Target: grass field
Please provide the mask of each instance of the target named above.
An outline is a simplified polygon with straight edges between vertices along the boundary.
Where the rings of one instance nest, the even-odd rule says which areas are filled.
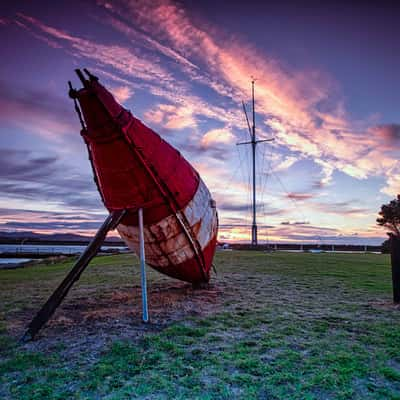
[[[193,291],[190,285],[169,279],[154,272],[149,272],[150,325],[140,323],[140,291],[137,259],[129,255],[97,257],[36,341],[25,345],[18,345],[15,339],[23,333],[23,328],[72,265],[70,261],[21,269],[0,271],[1,298],[0,311],[0,399],[128,399],[133,398],[158,399],[400,399],[400,309],[391,304],[391,280],[388,256],[371,254],[332,254],[272,253],[227,251],[218,253],[215,261],[219,275],[213,277],[209,288]]]

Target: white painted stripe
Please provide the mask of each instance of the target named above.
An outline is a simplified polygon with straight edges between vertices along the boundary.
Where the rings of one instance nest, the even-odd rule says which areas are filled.
[[[195,256],[191,246],[177,219],[173,214],[156,223],[144,227],[144,231],[146,254],[147,262],[152,265],[165,266],[171,264],[179,264],[191,259]],[[198,188],[193,198],[184,209],[183,212],[196,236],[201,248],[204,249],[217,232],[217,215],[216,208],[211,205],[211,196],[204,182],[200,179]],[[119,224],[117,229],[122,239],[126,242],[127,246],[137,254],[139,250],[139,232],[138,227]]]

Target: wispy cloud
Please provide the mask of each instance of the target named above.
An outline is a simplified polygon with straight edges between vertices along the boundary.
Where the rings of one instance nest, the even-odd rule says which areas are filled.
[[[373,132],[384,140],[383,144],[387,145],[389,150],[393,149],[392,145],[393,146],[398,146],[400,143],[400,124],[387,124],[383,125],[379,125],[377,126],[372,128],[371,131]]]
[[[218,129],[213,129],[209,131],[204,134],[201,140],[201,144],[205,147],[209,147],[218,144],[234,144],[234,136],[229,128],[216,128]]]
[[[48,90],[35,90],[17,86],[11,86],[4,82],[0,81],[0,90],[2,94],[0,97],[0,118],[7,123],[21,128],[30,133],[34,133],[46,139],[55,141],[59,141],[63,138],[61,137],[75,133],[77,125],[75,124],[76,118],[73,113],[71,105],[67,103],[68,99],[57,95]]]
[[[112,93],[118,102],[123,103],[124,103],[129,99],[130,99],[133,94],[133,93],[132,89],[128,86],[119,86],[117,87],[113,87],[110,89]]]
[[[332,172],[336,169],[358,179],[364,179],[369,176],[382,174],[388,177],[386,192],[391,191],[393,186],[393,172],[398,171],[398,160],[378,149],[384,131],[387,138],[397,125],[391,125],[391,130],[369,129],[365,124],[350,119],[336,85],[330,77],[320,71],[312,70],[292,70],[279,60],[262,55],[242,39],[227,39],[227,34],[219,30],[193,22],[182,6],[167,1],[145,2],[120,1],[111,4],[99,1],[110,14],[108,23],[133,41],[135,46],[127,47],[97,43],[49,26],[29,16],[20,14],[20,18],[61,43],[74,55],[92,60],[112,68],[120,74],[151,83],[152,94],[164,97],[173,103],[160,105],[146,114],[150,121],[162,123],[169,129],[179,129],[190,126],[196,126],[199,117],[203,116],[244,127],[240,112],[232,106],[223,108],[212,106],[197,96],[191,94],[189,86],[175,79],[174,71],[161,66],[157,53],[173,60],[191,80],[203,84],[236,104],[247,95],[250,76],[257,76],[257,95],[258,113],[263,114],[265,123],[277,133],[277,142],[294,151],[299,152],[305,157],[310,157],[320,164],[325,176],[317,184],[326,185],[330,180]],[[128,16],[136,23],[130,26],[119,18]],[[139,39],[144,45],[148,52],[139,51]],[[370,158],[379,159],[379,163],[368,162]],[[362,140],[368,132],[370,136],[367,140]]]
[[[71,54],[93,60],[103,65],[111,67],[127,76],[133,76],[137,79],[141,79],[145,81],[154,81],[167,87],[173,88],[173,79],[172,75],[159,65],[154,58],[137,53],[134,48],[129,49],[119,45],[106,45],[76,36],[68,33],[62,30],[51,27],[32,17],[21,13],[17,16],[34,27],[47,34],[54,39],[59,40],[59,43],[65,47],[68,46],[67,49]]]
[[[371,214],[371,212],[368,208],[362,207],[357,207],[358,201],[354,201],[334,202],[329,203],[315,202],[313,203],[313,207],[322,212],[325,213],[344,216],[359,217],[364,217]]]
[[[264,123],[276,131],[278,142],[292,150],[319,161],[325,177],[318,182],[320,186],[329,184],[333,170],[340,170],[352,177],[360,179],[376,175],[386,175],[389,183],[385,191],[391,191],[393,187],[393,173],[397,171],[398,161],[391,155],[379,150],[383,132],[392,139],[397,125],[392,125],[389,130],[370,130],[367,122],[353,121],[346,110],[344,101],[337,84],[323,72],[315,70],[293,70],[279,60],[263,55],[242,39],[228,38],[225,32],[201,23],[198,17],[195,23],[182,6],[169,1],[143,2],[119,1],[111,6],[107,3],[99,2],[117,17],[129,15],[149,37],[156,37],[163,42],[163,48],[169,48],[176,55],[185,55],[185,59],[204,72],[193,72],[203,84],[207,84],[206,75],[215,76],[221,90],[217,89],[212,80],[208,82],[208,86],[219,93],[234,100],[247,96],[250,75],[257,78],[256,94],[257,94],[258,113],[264,114]],[[373,157],[382,161],[372,164],[365,160]],[[112,24],[117,26],[115,17]]]
[[[314,194],[310,193],[298,193],[290,192],[292,193],[287,193],[286,196],[287,198],[295,200],[305,200],[310,199],[314,197]]]
[[[167,129],[174,130],[179,130],[188,127],[194,127],[197,125],[195,117],[193,108],[189,105],[186,107],[168,104],[159,104],[156,110],[149,110],[145,115],[146,120],[154,124],[160,125]]]
[[[60,158],[37,155],[29,151],[6,149],[0,149],[0,156],[0,199],[3,203],[20,199],[33,203],[39,203],[43,206],[52,204],[67,210],[95,211],[99,212],[104,209],[89,170],[85,175],[70,167],[66,169]]]
[[[218,209],[220,210],[232,212],[247,212],[251,209],[251,205],[244,203],[226,202],[218,203]],[[272,208],[269,204],[265,203],[258,203],[258,208],[266,208],[263,211],[263,215],[268,216],[280,216],[286,214],[288,210],[282,209]]]
[[[288,221],[285,221],[281,222],[281,225],[309,225],[310,223],[311,222],[305,221],[293,221],[295,222]]]
[[[17,17],[30,24],[30,29],[34,28],[43,34],[44,33],[54,40],[72,55],[96,63],[98,67],[111,67],[114,73],[124,77],[128,77],[131,83],[149,91],[154,96],[168,100],[170,104],[160,103],[156,109],[150,110],[146,115],[150,122],[166,121],[165,128],[170,129],[181,129],[187,126],[196,126],[197,118],[208,118],[226,123],[233,123],[243,127],[243,119],[238,109],[227,109],[218,105],[214,105],[194,94],[189,85],[176,78],[174,69],[169,70],[160,64],[159,56],[155,51],[160,51],[160,45],[154,40],[147,40],[145,48],[138,46],[125,47],[117,44],[104,44],[80,37],[47,25],[35,18],[20,13]],[[194,77],[194,82],[211,83],[205,76],[200,79],[201,74]],[[135,30],[128,28],[131,35]],[[146,51],[149,46],[153,52]],[[187,66],[188,62],[182,62]],[[172,66],[176,68],[176,63]],[[164,48],[163,53],[167,52]]]
[[[37,210],[16,209],[8,208],[0,208],[0,232],[21,232],[34,231],[38,233],[46,234],[55,232],[72,233],[88,234],[98,229],[105,217],[105,214],[92,214],[89,212],[82,211],[78,213],[66,211],[60,212]]]
[[[194,20],[181,3],[159,0],[153,2],[120,0],[111,3],[99,0],[102,9],[94,12],[96,20],[111,27],[125,38],[119,41],[114,38],[106,42],[53,26],[25,14],[19,14],[14,23],[49,46],[61,48],[81,63],[87,63],[113,82],[114,93],[120,101],[128,101],[135,91],[144,90],[152,99],[144,115],[145,121],[177,142],[182,151],[191,155],[195,164],[201,166],[203,174],[214,189],[218,200],[228,195],[236,212],[244,212],[247,187],[234,178],[226,189],[220,183],[229,180],[229,175],[218,171],[232,154],[225,144],[234,143],[239,130],[245,133],[246,127],[240,107],[241,100],[249,97],[249,83],[251,75],[256,78],[257,120],[259,136],[275,135],[274,149],[285,154],[272,160],[269,170],[276,172],[290,170],[298,160],[312,159],[319,169],[309,193],[304,187],[297,187],[285,197],[313,205],[317,194],[311,189],[323,189],[333,183],[335,171],[340,171],[356,179],[365,179],[372,176],[384,176],[387,184],[381,189],[385,194],[392,195],[398,193],[400,186],[400,165],[395,151],[399,138],[399,124],[381,124],[368,118],[364,121],[355,120],[346,109],[345,99],[338,84],[324,72],[312,69],[298,70],[256,48],[245,38],[234,37],[220,27],[211,26],[197,15]],[[26,113],[25,120],[30,120],[33,126],[42,127],[43,135],[53,132],[64,134],[68,131],[68,121],[46,104],[39,114],[34,108]],[[366,210],[358,206],[319,203],[317,207],[320,212],[337,215],[339,209],[341,215],[358,216],[365,214]],[[11,97],[3,112],[20,116],[25,110],[24,99]],[[61,116],[55,119],[41,117],[52,114]],[[228,205],[221,210],[229,212]]]

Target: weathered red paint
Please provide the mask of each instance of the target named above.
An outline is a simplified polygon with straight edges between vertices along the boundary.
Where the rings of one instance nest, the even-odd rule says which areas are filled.
[[[145,249],[149,255],[148,264],[164,274],[186,281],[195,283],[209,280],[210,269],[216,245],[217,227],[217,215],[210,200],[208,191],[195,170],[179,152],[115,101],[112,95],[96,80],[86,81],[85,87],[77,92],[78,98],[87,128],[81,132],[88,146],[98,187],[105,205],[109,211],[123,209],[129,210],[118,229],[122,237],[132,249],[137,250],[136,232],[138,228],[137,209],[143,208],[145,231]]]

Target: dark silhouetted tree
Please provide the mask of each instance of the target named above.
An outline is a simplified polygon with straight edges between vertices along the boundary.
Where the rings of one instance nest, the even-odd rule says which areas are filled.
[[[390,254],[390,239],[391,238],[387,239],[381,244],[381,253],[384,254]]]
[[[389,230],[388,234],[392,234],[396,236],[400,237],[400,193],[395,200],[393,200],[388,204],[381,206],[381,211],[378,213],[381,217],[377,219],[377,224],[383,226]]]
[[[400,194],[396,197],[398,198],[393,200],[388,204],[381,206],[380,216],[377,220],[378,225],[385,227],[389,230],[388,235],[389,235],[392,272],[393,294],[393,299],[395,303],[400,303]]]

